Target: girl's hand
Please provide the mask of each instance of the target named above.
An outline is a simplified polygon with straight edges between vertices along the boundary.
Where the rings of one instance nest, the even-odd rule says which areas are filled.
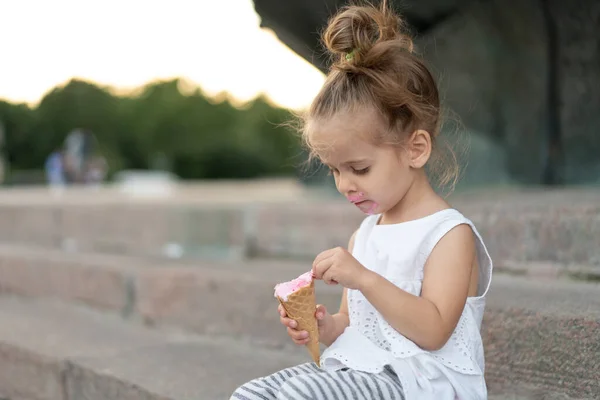
[[[369,275],[371,271],[366,268],[361,264],[345,249],[341,247],[337,247],[322,252],[315,258],[312,269],[314,277],[318,279],[322,279],[327,284],[340,284],[344,287],[351,289],[359,289]]]
[[[295,320],[288,318],[284,308],[279,304],[278,309],[280,316],[280,322],[287,327],[287,333],[297,345],[306,345],[309,341],[308,332],[303,330],[301,331],[297,330],[297,323]],[[333,332],[333,326],[335,322],[332,316],[327,311],[324,305],[317,305],[315,312],[315,317],[317,318],[319,333],[319,337],[322,338]]]

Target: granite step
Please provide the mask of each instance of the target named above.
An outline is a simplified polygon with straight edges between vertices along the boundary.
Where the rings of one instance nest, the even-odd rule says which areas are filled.
[[[113,314],[54,300],[29,299],[0,295],[0,397],[9,400],[154,400],[224,400],[242,382],[306,360],[304,349],[298,348],[294,351],[276,351],[236,340],[196,335],[171,329],[151,329],[120,318]],[[513,385],[504,391],[492,393],[489,400],[575,400],[569,396],[548,392],[545,388],[519,385]]]
[[[164,262],[136,257],[89,254],[68,254],[29,247],[0,246],[0,292],[16,294],[26,297],[58,300],[73,304],[81,304],[108,311],[132,323],[142,322],[155,328],[174,327],[205,337],[220,337],[255,348],[267,348],[276,352],[291,352],[306,360],[306,355],[291,344],[283,329],[274,329],[279,323],[272,289],[276,282],[301,274],[308,267],[303,263],[273,260],[256,260],[239,263],[202,263]],[[515,387],[532,397],[539,392],[571,398],[597,398],[600,391],[600,315],[600,284],[594,283],[495,274],[482,331],[486,352],[486,376],[491,394],[509,394]],[[339,305],[340,289],[319,283],[317,287],[318,301],[333,309]]]
[[[54,197],[45,189],[31,190],[13,189],[0,191],[0,242],[15,244],[35,245],[75,251],[143,256],[152,255],[159,258],[180,257],[189,259],[206,258],[230,258],[239,260],[251,256],[302,259],[311,263],[315,255],[327,248],[339,245],[346,246],[351,235],[364,219],[364,215],[340,196],[322,197],[289,182],[286,187],[234,184],[217,194],[203,185],[182,185],[172,196],[144,197],[130,196],[114,188],[102,188],[98,190],[67,190],[63,196]],[[558,275],[578,274],[581,267],[593,267],[589,272],[598,279],[600,275],[600,249],[597,238],[600,233],[600,190],[593,188],[550,189],[546,188],[510,188],[502,187],[455,193],[448,200],[477,226],[498,268],[511,268],[532,264],[550,265],[549,272]],[[518,272],[528,273],[527,269]]]
[[[224,400],[241,383],[252,378],[303,361],[304,352],[276,351],[248,345],[242,341],[194,335],[174,330],[148,328],[122,319],[112,314],[46,299],[29,299],[0,296],[0,393],[7,399],[50,400],[105,400],[198,400]]]

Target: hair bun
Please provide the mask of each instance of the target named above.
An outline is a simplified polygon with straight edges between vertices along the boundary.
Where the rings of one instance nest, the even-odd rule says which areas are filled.
[[[403,32],[405,25],[403,20],[386,6],[385,0],[380,8],[369,6],[348,6],[339,11],[330,21],[323,35],[323,40],[326,47],[331,54],[342,62],[351,61],[354,65],[359,65],[361,60],[376,44],[386,41],[398,41],[399,45],[409,52],[413,52],[413,42],[411,37]]]

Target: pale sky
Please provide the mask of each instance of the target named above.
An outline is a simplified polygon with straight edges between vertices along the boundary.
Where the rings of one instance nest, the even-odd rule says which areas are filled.
[[[296,109],[307,106],[323,82],[323,74],[280,42],[272,32],[261,29],[251,0],[8,0],[0,2],[0,99],[36,104],[48,90],[75,77],[81,78],[120,89],[134,88],[155,79],[178,77],[186,78],[197,84],[210,95],[226,90],[241,101],[247,101],[263,91],[277,104]]]

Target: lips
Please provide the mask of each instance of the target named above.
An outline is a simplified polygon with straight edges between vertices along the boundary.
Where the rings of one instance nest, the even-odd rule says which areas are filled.
[[[369,207],[369,203],[372,203],[368,200],[363,200],[352,203],[359,208],[367,208]]]
[[[360,202],[365,201],[363,193],[359,193],[361,194],[348,196],[348,200],[353,203],[355,203],[355,204]]]

